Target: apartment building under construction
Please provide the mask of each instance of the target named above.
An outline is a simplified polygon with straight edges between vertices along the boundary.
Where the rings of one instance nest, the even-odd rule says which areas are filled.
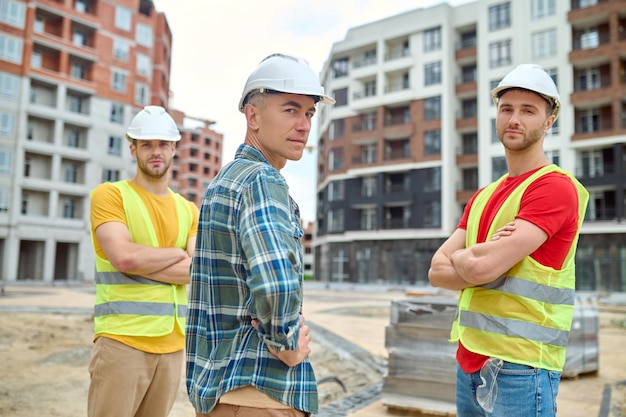
[[[428,285],[427,273],[433,253],[455,228],[467,201],[476,190],[507,172],[503,149],[495,133],[495,110],[489,92],[507,73],[520,63],[540,63],[558,84],[563,104],[562,114],[544,141],[548,158],[573,173],[590,191],[590,200],[577,251],[577,289],[626,291],[626,0],[478,0],[454,7],[446,4],[411,11],[347,30],[346,38],[333,45],[322,72],[322,82],[338,103],[320,109],[318,153],[318,205],[314,243],[316,278],[322,281],[408,285]]]
[[[132,118],[144,105],[153,104],[168,108],[172,46],[172,34],[165,15],[155,9],[152,0],[0,0],[0,281],[30,280],[50,282],[56,280],[92,280],[95,274],[89,226],[89,193],[98,183],[133,177],[136,168],[128,150],[125,131]],[[174,165],[172,187],[198,204],[205,185],[221,166],[222,136],[205,125],[190,128],[186,126],[184,113],[170,109],[184,136],[178,144],[179,153]]]

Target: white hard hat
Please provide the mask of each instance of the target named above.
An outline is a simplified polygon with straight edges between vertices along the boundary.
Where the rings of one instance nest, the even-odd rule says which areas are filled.
[[[127,130],[126,137],[131,143],[133,139],[142,140],[155,140],[178,141],[182,138],[174,120],[163,107],[150,105],[143,108],[132,120]]]
[[[299,57],[291,55],[277,53],[267,56],[250,75],[247,80],[239,103],[239,109],[242,113],[248,96],[253,90],[268,91],[313,96],[319,98],[319,102],[327,104],[334,104],[335,100],[324,94],[324,89],[321,85],[318,77],[305,60]]]
[[[556,85],[551,77],[540,65],[530,64],[520,64],[502,79],[498,86],[491,91],[493,101],[497,106],[499,98],[504,91],[513,88],[522,88],[536,93],[540,95],[552,105],[552,113],[558,119],[561,106],[560,97]]]

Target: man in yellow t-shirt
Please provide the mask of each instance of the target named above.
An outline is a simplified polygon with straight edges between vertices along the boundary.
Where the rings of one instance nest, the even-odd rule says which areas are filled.
[[[199,211],[196,205],[168,189],[168,174],[175,152],[175,143],[181,138],[173,118],[160,106],[147,106],[133,118],[127,132],[131,154],[137,161],[137,172],[133,179],[98,185],[91,193],[91,230],[96,262],[96,298],[94,314],[95,338],[89,369],[91,380],[88,397],[88,417],[114,416],[119,417],[167,417],[173,405],[179,388],[182,371],[187,301],[186,285],[189,281],[189,267],[195,244]]]

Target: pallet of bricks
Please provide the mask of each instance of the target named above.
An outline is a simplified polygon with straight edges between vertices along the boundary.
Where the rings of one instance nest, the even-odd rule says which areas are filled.
[[[385,343],[388,354],[388,370],[383,382],[382,399],[384,405],[390,409],[405,410],[417,413],[422,416],[456,416],[455,397],[456,365],[455,355],[456,345],[448,342],[452,322],[455,316],[457,300],[455,297],[438,296],[422,296],[401,300],[395,300],[391,302],[390,322],[386,328]]]
[[[383,404],[389,408],[416,412],[421,416],[455,416],[456,344],[449,343],[450,328],[456,313],[457,298],[450,296],[425,296],[399,300],[391,302],[390,322],[386,329],[385,344],[388,354],[388,370],[383,382]],[[574,316],[569,339],[563,377],[573,377],[585,373],[598,371],[598,335],[599,327],[597,297],[592,294],[577,293],[575,297]]]

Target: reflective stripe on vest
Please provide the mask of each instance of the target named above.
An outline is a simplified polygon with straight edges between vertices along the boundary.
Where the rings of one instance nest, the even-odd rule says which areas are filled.
[[[528,256],[517,264],[503,276],[488,284],[463,290],[459,299],[457,315],[452,327],[451,341],[460,340],[467,349],[480,354],[544,369],[561,371],[565,361],[565,353],[574,311],[575,282],[574,258],[578,235],[575,236],[561,269],[557,270],[540,264]],[[579,230],[583,220],[589,194],[577,180],[554,165],[549,165],[535,172],[515,189],[502,205],[490,226],[489,236],[515,218],[524,192],[530,183],[546,173],[557,172],[567,175],[577,188],[579,199]],[[504,177],[486,187],[475,199],[470,211],[468,221],[466,247],[476,244],[480,216],[496,188]]]
[[[101,258],[96,255],[96,301],[94,311],[95,334],[102,333],[135,336],[163,336],[172,332],[176,324],[184,334],[187,309],[187,295],[185,286],[157,282],[141,276],[129,276],[115,269],[108,260]],[[146,207],[140,197],[125,180],[111,184],[120,190],[129,231],[133,242],[149,246],[158,246],[155,230]],[[174,197],[178,219],[178,228],[177,247],[185,249],[188,233],[193,221],[193,215],[187,201],[181,196],[170,191]]]

